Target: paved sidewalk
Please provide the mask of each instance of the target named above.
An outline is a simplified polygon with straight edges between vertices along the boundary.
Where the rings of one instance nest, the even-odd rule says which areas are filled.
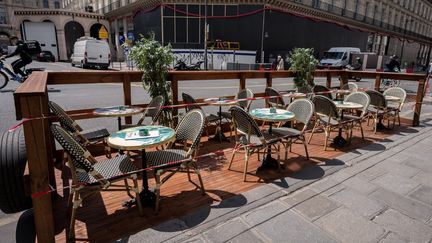
[[[173,219],[155,227],[118,240],[120,242],[299,242],[432,242],[432,165],[431,161],[432,155],[432,121],[424,115],[422,126],[408,129],[405,133],[395,134],[381,142],[364,147],[343,155],[318,166],[310,167],[298,173],[247,192],[180,218]],[[426,113],[432,111],[429,105],[422,110]],[[410,114],[410,107],[404,113]]]

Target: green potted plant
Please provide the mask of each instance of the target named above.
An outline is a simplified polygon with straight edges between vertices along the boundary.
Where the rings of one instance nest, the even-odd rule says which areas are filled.
[[[313,75],[317,64],[318,64],[318,60],[313,55],[315,49],[311,48],[295,48],[290,54],[288,58],[288,62],[290,63],[290,70],[294,71],[296,75],[294,78],[295,87],[299,88],[303,87],[307,85],[312,86],[314,85],[313,79]]]
[[[152,32],[147,39],[143,36],[137,41],[136,41],[134,46],[130,48],[129,54],[129,58],[135,62],[137,68],[143,72],[142,81],[143,88],[148,91],[151,97],[153,98],[161,94],[165,99],[166,104],[170,103],[171,91],[170,83],[166,80],[168,76],[169,66],[173,63],[174,57],[170,45],[163,46],[156,40]],[[164,109],[165,118],[167,118],[168,109]],[[167,119],[163,119],[164,122]]]

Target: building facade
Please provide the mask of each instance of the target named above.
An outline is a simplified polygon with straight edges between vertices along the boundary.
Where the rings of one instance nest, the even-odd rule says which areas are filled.
[[[217,0],[208,2],[209,40],[235,41],[240,43],[241,49],[264,51],[266,60],[277,54],[285,54],[295,47],[314,47],[319,57],[330,46],[355,46],[366,52],[373,52],[383,55],[398,55],[404,63],[426,64],[430,57],[432,41],[432,1],[428,0],[295,0],[288,1],[271,0]],[[145,34],[152,31],[163,44],[171,43],[174,47],[185,48],[204,47],[204,24],[205,7],[203,1],[151,0],[140,1],[128,0],[87,0],[86,4],[91,5],[95,12],[103,14],[110,21],[111,39],[116,48],[120,50],[119,36],[132,32],[136,34]],[[65,0],[72,2],[77,0]]]
[[[109,23],[102,14],[87,12],[85,8],[81,10],[75,9],[65,9],[65,0],[5,0],[0,2],[0,20],[4,21],[0,23],[0,45],[4,53],[10,44],[9,37],[16,36],[25,40],[39,40],[42,50],[52,51],[57,60],[69,60],[73,50],[73,46],[76,40],[83,36],[90,36],[99,39],[99,32],[101,28],[109,29]]]

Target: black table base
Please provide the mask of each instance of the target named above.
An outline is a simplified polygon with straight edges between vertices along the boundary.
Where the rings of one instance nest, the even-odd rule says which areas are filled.
[[[221,126],[217,131],[213,137],[209,138],[210,141],[217,141],[221,142],[223,141],[228,142],[229,140],[221,130]]]
[[[257,173],[260,173],[262,171],[272,169],[278,169],[279,167],[278,165],[279,161],[275,159],[269,154],[268,153],[264,159],[263,158],[262,165],[257,169]]]
[[[337,148],[341,148],[344,147],[347,143],[346,139],[344,138],[340,135],[336,136],[333,140],[332,145],[333,146]]]
[[[262,171],[270,169],[278,169],[279,167],[278,163],[280,162],[271,156],[272,150],[271,145],[268,145],[266,158],[263,159],[262,164],[257,170],[257,174],[261,172]],[[271,134],[272,134],[272,122],[269,123],[269,128],[268,133]]]
[[[386,127],[382,122],[383,121],[379,121],[376,125],[376,129],[379,130],[387,130],[390,129]]]
[[[142,190],[139,194],[142,205],[145,206],[153,207],[154,208],[156,201],[156,197],[155,193],[150,190],[148,185],[148,181],[147,172],[145,169],[142,174],[142,179],[143,183],[142,186]],[[147,168],[147,164],[146,153],[144,149],[141,152],[142,167],[143,169]],[[129,207],[136,204],[136,201],[137,200],[133,199],[122,204],[124,205],[122,206]]]

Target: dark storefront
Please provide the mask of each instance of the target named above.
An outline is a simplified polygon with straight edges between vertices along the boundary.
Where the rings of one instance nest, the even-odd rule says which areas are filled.
[[[252,50],[259,51],[263,45],[266,63],[273,56],[280,54],[284,56],[295,47],[313,47],[318,58],[331,47],[341,46],[346,47],[358,47],[363,51],[367,45],[368,33],[352,30],[330,23],[318,22],[269,9],[265,11],[265,18],[263,18],[263,5],[208,5],[209,40],[217,40],[239,42],[241,50]],[[137,34],[146,34],[153,31],[157,39],[165,44],[170,43],[175,48],[203,48],[204,30],[204,5],[194,5],[176,4],[163,6],[163,23],[161,16],[161,6],[150,10],[144,10],[137,13],[134,19],[134,29]],[[263,22],[265,23],[263,32]]]

